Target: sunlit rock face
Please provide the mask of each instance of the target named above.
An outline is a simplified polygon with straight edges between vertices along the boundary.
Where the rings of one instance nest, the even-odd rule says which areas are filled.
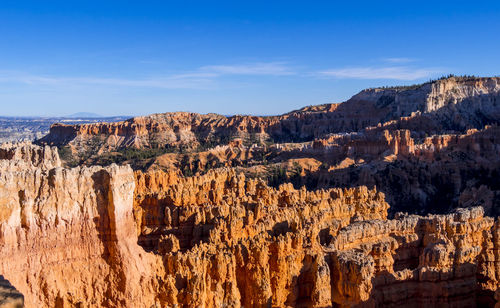
[[[34,145],[27,143],[0,145],[0,305],[36,307],[478,307],[494,307],[500,296],[500,222],[494,218],[499,214],[500,187],[497,182],[500,168],[500,78],[458,78],[454,77],[414,86],[364,90],[344,103],[306,107],[280,116],[264,117],[185,113],[158,114],[120,122],[76,125],[55,124],[48,135]]]
[[[99,167],[64,169],[58,166],[57,149],[24,145],[0,161],[0,271],[25,297],[26,307],[62,307],[131,306],[135,303],[147,303],[154,302],[153,296],[154,282],[150,264],[154,263],[154,256],[148,255],[138,246],[132,210],[134,183],[133,171],[128,167],[111,166],[106,168]]]
[[[404,304],[411,307],[455,307],[494,306],[499,274],[500,224],[485,216],[482,207],[459,209],[450,214],[422,216],[399,214],[392,219],[387,218],[388,205],[383,194],[365,187],[311,191],[293,188],[290,183],[273,189],[258,179],[251,179],[230,169],[223,169],[200,176],[184,177],[175,172],[153,171],[134,171],[127,166],[61,168],[58,162],[57,149],[24,144],[19,149],[14,146],[0,160],[0,273],[23,295],[26,307],[239,307],[398,307]]]

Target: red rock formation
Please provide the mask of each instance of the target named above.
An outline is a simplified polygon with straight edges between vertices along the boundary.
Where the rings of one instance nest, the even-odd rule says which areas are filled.
[[[310,191],[293,188],[289,183],[274,190],[258,179],[248,179],[230,169],[187,178],[175,172],[152,171],[145,173],[118,166],[65,169],[51,166],[48,161],[35,167],[25,155],[1,159],[0,188],[0,271],[25,297],[27,306],[52,307],[155,307],[194,306],[217,307],[272,307],[385,306],[412,306],[470,307],[480,303],[494,303],[494,292],[499,288],[499,224],[484,215],[481,207],[457,210],[454,214],[421,216],[399,214],[394,220],[387,220],[387,204],[382,193],[364,187]],[[25,153],[36,153],[42,149],[35,147]]]
[[[155,282],[152,278],[156,274],[151,270],[156,258],[145,253],[137,244],[132,209],[134,182],[132,171],[129,167],[112,166],[105,169],[98,167],[67,169],[56,167],[58,159],[45,161],[37,166],[33,166],[31,153],[40,153],[45,149],[25,147],[21,157],[17,155],[0,161],[0,242],[0,272],[24,295],[27,307],[76,307],[152,305],[155,301]]]
[[[169,147],[183,150],[158,157],[142,155],[148,159],[149,171],[134,171],[127,166],[63,168],[56,149],[25,144],[0,146],[0,272],[24,295],[27,306],[54,307],[353,307],[424,307],[494,306],[500,281],[500,224],[483,213],[496,214],[500,191],[496,183],[500,161],[500,127],[483,125],[499,123],[500,78],[450,78],[413,87],[365,90],[344,103],[308,107],[280,116],[269,117],[202,115],[191,113],[169,113],[136,118],[124,122],[69,126],[57,124],[42,142],[68,147],[83,162],[92,163],[96,157],[111,157],[115,150]],[[298,167],[296,187],[289,183],[272,188],[261,179],[249,176],[270,167]],[[444,215],[422,216],[399,214],[388,220],[388,199],[396,209],[409,208],[415,212],[448,211],[458,205],[470,207]],[[304,143],[263,144],[269,140]],[[307,190],[301,184],[328,189]],[[247,175],[228,168],[236,166]]]
[[[56,149],[48,146],[42,147],[34,147],[29,143],[21,143],[15,144],[5,143],[0,145],[0,160],[16,161],[22,164],[26,163],[31,166],[47,169],[58,167],[61,167],[61,162],[58,153]]]
[[[346,187],[364,185],[377,188],[385,193],[392,209],[396,211],[410,211],[414,213],[445,212],[457,206],[473,206],[480,205],[484,207],[488,215],[497,216],[500,193],[497,183],[498,173],[500,166],[500,126],[494,125],[478,130],[470,130],[463,134],[436,135],[423,138],[414,137],[409,130],[394,130],[370,131],[340,135],[333,135],[328,138],[319,139],[314,143],[299,150],[283,150],[275,155],[275,160],[286,159],[293,157],[311,157],[321,161],[329,167],[317,171],[309,172],[299,184],[317,183],[317,187]]]
[[[414,216],[399,216],[394,220],[385,222],[373,221],[353,224],[339,232],[332,246],[335,255],[333,264],[341,273],[340,280],[334,294],[339,304],[344,304],[371,307],[381,305],[385,307],[398,307],[404,304],[413,307],[431,306],[435,307],[454,306],[474,307],[478,300],[476,293],[480,272],[477,268],[478,263],[486,255],[485,250],[494,243],[490,236],[493,223],[493,219],[483,217],[483,210],[479,207],[468,210],[460,210],[451,215],[422,217]],[[494,280],[488,280],[496,290],[498,286]]]

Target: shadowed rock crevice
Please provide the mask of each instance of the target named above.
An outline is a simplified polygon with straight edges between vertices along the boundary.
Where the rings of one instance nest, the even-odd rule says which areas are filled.
[[[140,224],[143,230],[139,235],[138,244],[142,246],[147,251],[153,252],[158,250],[162,245],[162,241],[167,237],[172,237],[178,243],[179,249],[184,251],[192,248],[196,245],[208,241],[210,231],[214,228],[215,220],[200,223],[201,218],[199,213],[192,213],[191,210],[171,204],[171,200],[158,200],[147,198],[137,206],[142,212],[142,223]]]
[[[24,308],[24,297],[15,287],[11,285],[9,281],[5,279],[1,274],[0,277],[0,307],[11,308]]]

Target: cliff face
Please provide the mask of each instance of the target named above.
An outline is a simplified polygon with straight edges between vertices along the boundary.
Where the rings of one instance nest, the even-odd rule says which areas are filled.
[[[364,307],[376,306],[391,307],[399,307],[403,305],[413,307],[475,306],[479,302],[488,302],[488,299],[482,298],[478,290],[494,285],[492,292],[497,288],[495,275],[488,277],[488,273],[494,272],[498,262],[493,256],[499,244],[491,236],[491,232],[496,232],[492,219],[483,217],[482,207],[465,210],[461,209],[450,215],[424,217],[400,215],[396,219],[384,222],[378,221],[371,221],[353,224],[341,231],[329,248],[341,251],[334,254],[333,263],[339,274],[334,294],[337,302]],[[483,279],[489,282],[482,285]]]
[[[132,170],[128,167],[113,166],[105,168],[98,167],[66,169],[58,167],[57,149],[32,147],[26,145],[19,149],[15,149],[0,161],[0,272],[24,295],[27,307],[80,307],[145,305],[154,302],[154,272],[150,264],[154,263],[154,257],[144,253],[137,244],[132,209],[134,182]],[[45,153],[43,162],[33,158],[35,153]]]
[[[412,306],[469,307],[485,303],[492,306],[499,283],[499,223],[483,215],[482,208],[462,209],[448,215],[415,216],[402,214],[387,220],[388,205],[382,193],[364,187],[310,191],[285,184],[276,189],[269,187],[261,180],[248,178],[229,169],[186,178],[175,172],[151,171],[146,173],[119,166],[64,169],[55,165],[56,149],[26,146],[25,154],[9,156],[0,160],[0,272],[23,294],[28,307],[168,307],[176,306],[235,307],[328,307],[334,305],[380,307],[407,305]],[[32,153],[49,153],[44,163],[33,164]]]
[[[57,150],[48,146],[40,147],[34,147],[29,143],[19,143],[15,144],[5,143],[0,145],[0,160],[5,164],[14,164],[27,165],[31,167],[36,167],[44,169],[53,169],[51,168],[61,167],[61,162]]]
[[[476,105],[485,104],[489,102],[495,102],[498,97],[500,90],[500,78],[496,77],[492,78],[478,78],[474,77],[468,78],[457,78],[453,77],[432,82],[425,83],[417,86],[367,89],[352,97],[351,104],[365,102],[376,102],[376,107],[381,108],[388,108],[393,114],[389,117],[393,118],[409,116],[415,112],[427,113],[436,111],[448,106],[464,103]]]

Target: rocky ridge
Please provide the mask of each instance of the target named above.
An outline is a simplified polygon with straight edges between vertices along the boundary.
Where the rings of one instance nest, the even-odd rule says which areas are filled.
[[[239,115],[228,117],[215,114],[200,114],[183,112],[167,113],[135,118],[121,122],[74,125],[56,124],[52,126],[48,135],[42,138],[40,142],[58,146],[69,144],[80,150],[89,142],[98,147],[101,153],[122,147],[162,147],[167,145],[175,147],[182,146],[193,149],[199,146],[226,144],[234,138],[252,139],[256,141],[270,140],[274,142],[285,142],[308,141],[319,138],[331,133],[354,132],[391,121],[402,122],[412,119],[411,123],[424,121],[428,125],[417,129],[429,132],[446,129],[447,130],[463,131],[469,128],[479,128],[496,121],[500,118],[500,78],[465,78],[454,77],[407,88],[369,89],[361,92],[344,103],[308,107],[279,116],[260,117]]]
[[[0,116],[0,143],[9,142],[33,141],[44,137],[49,131],[51,125],[55,123],[76,124],[91,123],[107,121],[118,121],[127,119],[127,117],[88,118],[84,116],[82,117],[56,117],[52,118],[48,117],[8,117]]]

